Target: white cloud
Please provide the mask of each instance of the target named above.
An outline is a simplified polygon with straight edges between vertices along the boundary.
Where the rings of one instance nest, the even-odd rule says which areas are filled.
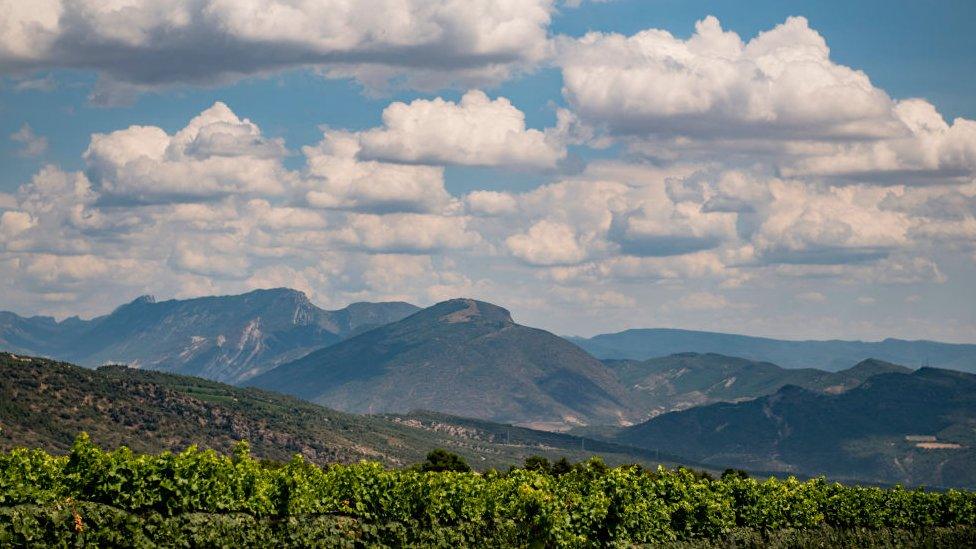
[[[815,160],[845,151],[864,156],[864,146],[894,148],[892,163],[866,163],[863,173],[875,178],[909,168],[958,174],[969,159],[964,136],[968,121],[940,125],[920,103],[907,133],[861,139],[842,132],[805,141],[778,128],[771,136],[791,145],[762,153],[719,150],[712,159],[678,156],[676,162],[596,160],[578,172],[523,192],[484,189],[453,197],[445,185],[445,163],[547,168],[559,162],[565,145],[579,138],[571,115],[560,113],[556,127],[543,132],[526,128],[520,112],[505,101],[474,92],[458,103],[434,100],[400,104],[382,125],[362,132],[326,129],[320,143],[303,148],[302,167],[286,166],[287,147],[219,102],[173,133],[149,125],[92,135],[83,172],[68,172],[47,165],[13,195],[0,194],[0,307],[24,303],[47,312],[102,311],[125,296],[148,292],[176,296],[234,292],[264,286],[297,286],[329,307],[355,300],[402,299],[422,304],[461,294],[555,312],[583,302],[625,326],[636,304],[659,303],[677,319],[730,317],[746,304],[721,294],[776,295],[786,303],[820,296],[830,305],[841,295],[877,295],[881,306],[886,285],[959,283],[959,265],[941,264],[949,256],[969,261],[976,251],[976,184],[956,174],[928,185],[866,184],[852,176],[800,171]]]
[[[0,213],[0,235],[4,236],[4,241],[8,241],[19,234],[35,226],[37,222],[28,212],[16,211],[7,211]]]
[[[578,39],[563,39],[558,63],[562,66],[565,96],[585,120],[621,135],[684,135],[714,138],[726,136],[753,137],[758,135],[800,138],[831,138],[887,135],[899,129],[890,118],[892,102],[884,92],[874,87],[864,73],[832,62],[824,39],[801,17],[795,17],[745,43],[735,33],[723,30],[715,17],[708,17],[697,23],[695,32],[688,40],[680,40],[664,30],[649,29],[630,36],[592,32]]]
[[[0,11],[0,70],[7,73],[59,67],[97,70],[105,79],[95,94],[105,97],[173,83],[214,83],[301,66],[319,67],[329,76],[353,76],[370,86],[383,86],[392,79],[404,79],[407,85],[427,88],[456,83],[481,84],[500,81],[518,69],[539,63],[549,52],[547,29],[554,7],[551,0],[502,1],[494,0],[381,0],[349,3],[342,0],[180,0],[173,2],[134,0],[107,2],[87,0],[40,0],[28,3],[17,0],[1,0]]]
[[[670,203],[665,197],[658,197],[658,201],[645,200],[637,209],[616,215],[610,230],[610,238],[621,246],[623,252],[630,255],[647,256],[669,256],[716,248],[724,242],[736,239],[736,213],[716,212],[704,212],[701,203],[689,202]]]
[[[759,161],[785,177],[827,177],[848,183],[862,181],[880,184],[928,184],[946,181],[967,182],[976,174],[976,121],[959,118],[948,124],[932,105],[923,99],[893,100],[860,71],[833,62],[825,40],[801,17],[794,17],[746,42],[735,33],[723,30],[714,16],[697,22],[695,33],[685,41],[663,30],[648,29],[629,36],[610,33],[590,33],[578,39],[560,37],[558,61],[564,76],[564,95],[580,119],[606,136],[626,142],[631,152],[670,162],[697,159],[741,165]]]
[[[825,264],[781,264],[773,266],[773,272],[777,277],[834,280],[847,284],[914,284],[921,283],[942,284],[947,281],[947,277],[933,260],[927,257],[899,254],[872,262]]]
[[[976,121],[959,118],[949,125],[930,103],[921,99],[911,99],[898,102],[893,113],[909,130],[908,134],[880,140],[835,144],[822,152],[802,159],[784,169],[784,175],[793,176],[819,175],[871,181],[917,183],[940,182],[944,179],[958,179],[969,181],[976,170]]]
[[[352,248],[385,253],[428,253],[451,249],[469,248],[481,242],[480,236],[467,228],[466,218],[415,214],[392,214],[386,215],[350,214],[347,219],[347,224],[337,232],[337,241]]]
[[[692,292],[666,305],[664,310],[695,311],[715,311],[751,308],[751,305],[746,303],[739,303],[731,301],[723,295],[709,292]]]
[[[814,291],[810,291],[808,292],[803,292],[796,295],[797,299],[805,302],[812,303],[824,303],[827,299],[823,293]]]
[[[84,158],[99,190],[107,197],[118,201],[143,203],[187,201],[244,193],[281,196],[292,178],[280,163],[285,151],[282,140],[263,137],[259,128],[248,119],[240,119],[224,103],[218,102],[190,121],[186,127],[171,136],[160,128],[152,126],[134,126],[107,134],[93,134]]]
[[[603,290],[590,287],[554,287],[550,293],[559,300],[569,306],[576,307],[585,306],[586,308],[609,309],[625,309],[637,306],[637,302],[634,298],[616,290]]]
[[[452,199],[444,187],[443,168],[438,166],[421,166],[357,159],[360,147],[356,138],[347,132],[328,132],[319,144],[302,148],[307,162],[309,180],[305,183],[309,188],[306,194],[306,200],[312,207],[354,210],[379,213],[392,212],[432,213],[442,211],[451,205]]]
[[[772,201],[760,206],[763,219],[752,241],[758,256],[769,262],[780,263],[820,263],[824,264],[847,263],[882,258],[892,251],[912,245],[908,233],[911,221],[903,214],[882,209],[879,204],[884,197],[884,189],[865,187],[831,187],[821,190],[812,189],[801,182],[773,180],[768,183]]]
[[[579,242],[573,228],[563,223],[542,220],[531,226],[526,233],[512,235],[505,240],[508,248],[514,256],[532,265],[561,265],[579,263],[586,257],[586,250]]]
[[[33,157],[41,155],[47,150],[48,142],[45,137],[37,135],[29,124],[25,123],[18,131],[11,134],[10,139],[15,142],[20,144],[22,148],[17,152],[20,156]]]
[[[475,90],[466,93],[458,104],[438,98],[431,100],[418,99],[408,104],[398,102],[390,105],[383,111],[383,126],[362,132],[358,136],[362,145],[361,155],[367,158],[413,163],[508,167],[553,168],[566,154],[565,147],[554,134],[526,128],[524,114],[503,97],[492,100],[483,92]]]
[[[219,240],[213,239],[205,241],[185,239],[175,242],[173,251],[169,258],[170,264],[174,269],[204,276],[211,276],[227,278],[242,278],[246,276],[249,265],[247,258],[235,245],[229,250],[219,245]]]
[[[713,252],[698,252],[671,257],[655,257],[615,256],[578,265],[551,268],[547,275],[556,282],[567,283],[611,281],[651,281],[697,279],[707,279],[722,280],[738,276],[737,269],[726,265],[718,255]]]
[[[464,200],[467,210],[474,215],[487,216],[499,216],[517,213],[518,207],[518,203],[514,196],[508,193],[483,190],[485,191],[474,191],[468,194]]]

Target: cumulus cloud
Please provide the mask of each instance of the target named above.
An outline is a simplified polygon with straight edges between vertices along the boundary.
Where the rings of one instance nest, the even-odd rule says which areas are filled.
[[[725,31],[715,17],[699,20],[691,37],[682,40],[663,30],[648,29],[630,36],[593,32],[579,38],[560,37],[557,60],[564,77],[564,96],[582,121],[612,138],[625,141],[633,152],[668,161],[695,158],[735,163],[763,162],[778,174],[789,177],[827,177],[845,182],[867,181],[877,184],[911,184],[970,180],[976,171],[976,121],[960,118],[948,124],[931,103],[921,99],[894,100],[873,84],[865,73],[833,62],[826,41],[801,17],[794,17],[746,42],[733,32]]]
[[[306,199],[311,206],[322,208],[345,209],[376,213],[395,212],[430,213],[441,211],[450,206],[452,199],[444,187],[443,167],[437,166],[425,166],[357,159],[361,149],[357,137],[346,132],[328,132],[319,144],[302,148],[306,158],[309,178]]]
[[[48,142],[46,137],[37,135],[29,124],[25,123],[18,131],[11,134],[10,139],[16,143],[20,144],[21,148],[18,152],[19,155],[27,157],[35,157],[41,155],[47,150]]]
[[[391,286],[380,281],[391,276],[393,262],[427,267],[403,272],[401,279],[413,277],[408,293],[396,295],[416,301],[424,281],[431,281],[430,254],[462,253],[484,244],[481,235],[469,227],[469,217],[443,187],[443,168],[357,160],[358,141],[344,132],[327,132],[321,143],[305,149],[306,168],[294,171],[284,168],[284,142],[263,136],[259,128],[218,102],[173,134],[152,126],[136,126],[105,134],[94,134],[84,157],[86,168],[81,172],[69,172],[47,165],[13,195],[0,195],[0,267],[6,304],[18,299],[60,300],[62,306],[81,301],[94,305],[117,302],[120,295],[153,292],[177,296],[246,290],[266,283],[313,288],[335,305],[372,294],[392,295]],[[474,283],[439,260],[435,285],[443,291],[473,287]],[[373,256],[386,256],[383,265],[368,259]]]
[[[337,237],[339,242],[350,247],[385,253],[428,253],[451,249],[469,248],[478,244],[481,240],[480,236],[467,228],[466,218],[415,214],[391,214],[383,216],[376,215],[356,214],[347,218],[348,225],[339,230]]]
[[[445,163],[460,164],[483,148],[495,162],[518,149],[494,138],[453,147],[458,135],[432,136],[415,155],[365,154],[367,136],[383,135],[390,149],[421,128],[393,121],[363,132],[326,129],[320,142],[303,148],[300,167],[285,166],[285,142],[266,136],[255,124],[218,102],[173,133],[149,125],[93,135],[80,173],[46,166],[14,194],[0,194],[0,304],[41,303],[44,312],[78,311],[81,303],[100,313],[99,306],[147,291],[176,296],[235,292],[265,286],[296,286],[329,307],[355,300],[400,299],[422,303],[459,295],[475,295],[529,308],[546,301],[554,312],[569,303],[584,303],[609,315],[659,302],[655,311],[675,314],[742,308],[720,292],[773,289],[799,307],[814,307],[814,292],[835,300],[834,285],[938,284],[952,280],[957,267],[942,269],[940,256],[948,251],[968,260],[976,250],[976,184],[951,181],[925,186],[860,183],[798,173],[788,177],[759,162],[734,169],[723,161],[663,163],[611,160],[594,161],[582,171],[522,192],[482,189],[454,197],[445,186]],[[515,126],[517,139],[547,139],[522,125]],[[440,102],[450,117],[467,108],[462,102]],[[493,109],[508,105],[479,95]],[[434,157],[440,146],[459,155]],[[473,128],[491,118],[474,117]],[[419,103],[401,104],[409,111]]]
[[[280,163],[285,151],[282,140],[263,137],[259,128],[248,119],[240,119],[224,103],[218,102],[190,121],[186,127],[171,136],[156,126],[135,126],[105,134],[94,134],[84,155],[88,172],[106,198],[124,202],[144,203],[186,201],[237,194],[279,195],[284,193],[290,176]]]
[[[832,62],[824,39],[801,17],[795,17],[745,43],[736,33],[723,30],[717,18],[708,17],[696,24],[695,33],[687,40],[678,39],[665,30],[649,29],[631,36],[592,32],[578,39],[563,39],[558,60],[563,72],[565,96],[585,120],[608,127],[613,133],[706,136],[755,136],[759,133],[804,138],[879,136],[898,130],[890,118],[892,100],[882,91],[874,87],[864,73]]]
[[[563,223],[542,220],[531,226],[526,233],[512,235],[506,239],[506,244],[514,256],[532,265],[555,265],[580,263],[586,256],[586,250],[579,242],[573,228]]]
[[[19,211],[7,211],[0,213],[0,236],[3,236],[5,241],[9,241],[18,235],[35,226],[37,222],[30,213]]]
[[[464,200],[467,210],[475,215],[491,217],[517,213],[518,208],[518,203],[514,196],[509,193],[483,190],[484,191],[474,191],[468,194]]]
[[[567,157],[565,146],[559,142],[558,136],[526,128],[524,114],[503,97],[492,100],[483,92],[475,90],[466,93],[457,104],[438,98],[431,100],[418,99],[408,104],[398,102],[390,105],[383,111],[383,126],[360,133],[361,153],[364,157],[401,162],[482,166],[553,168],[560,159]]]
[[[882,209],[880,204],[884,196],[883,189],[864,187],[831,187],[821,190],[812,189],[801,182],[773,180],[768,183],[773,200],[763,207],[763,219],[752,241],[758,255],[768,261],[778,263],[845,263],[882,258],[892,251],[911,245],[908,231],[911,221],[903,214]]]
[[[952,179],[970,181],[976,169],[976,121],[958,118],[949,125],[932,105],[923,99],[911,99],[898,102],[893,113],[909,130],[909,134],[881,140],[834,144],[784,167],[782,174],[790,176],[827,176],[857,180],[903,183],[929,183]]]
[[[291,0],[182,0],[174,2],[143,0],[108,2],[85,0],[42,0],[26,3],[15,0],[0,1],[0,71],[9,73],[51,68],[95,69],[105,78],[96,94],[110,99],[122,93],[176,83],[209,84],[301,66],[319,67],[325,75],[356,78],[370,86],[382,86],[396,78],[411,86],[428,87],[457,83],[484,84],[507,78],[512,72],[539,62],[548,54],[547,28],[554,8],[552,0],[529,0],[520,2],[436,0],[381,0],[365,2]]]
[[[715,248],[725,241],[734,239],[736,218],[734,213],[704,211],[701,203],[688,202],[670,203],[665,200],[651,202],[646,200],[638,209],[615,215],[609,237],[619,245],[625,254],[643,256],[670,256]]]

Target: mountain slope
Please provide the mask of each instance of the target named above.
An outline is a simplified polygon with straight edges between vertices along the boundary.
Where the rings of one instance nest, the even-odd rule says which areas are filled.
[[[37,353],[39,348],[50,351],[63,349],[67,341],[76,339],[80,333],[87,329],[89,322],[72,317],[59,322],[51,317],[38,316],[30,317],[22,317],[12,312],[0,311],[0,349],[12,352],[28,354]]]
[[[915,367],[930,366],[976,372],[976,344],[952,344],[929,341],[911,341],[888,339],[878,342],[848,341],[789,341],[729,334],[672,329],[633,329],[617,333],[600,335],[589,338],[568,338],[598,358],[643,360],[685,352],[713,353],[775,363],[787,368],[815,368],[837,371],[869,358]]]
[[[427,308],[403,320],[373,330],[281,366],[251,380],[249,384],[294,395],[341,410],[360,412],[400,412],[423,409],[502,422],[529,424],[553,428],[594,423],[618,424],[637,417],[628,402],[628,394],[604,365],[574,345],[550,333],[516,324],[506,309],[471,299],[455,299]]]
[[[976,486],[976,375],[925,367],[910,374],[891,373],[874,376],[852,390],[835,395],[814,392],[788,385],[774,394],[746,402],[715,404],[663,415],[619,432],[614,440],[651,449],[659,448],[708,463],[752,469],[792,471],[804,474],[936,486]],[[915,436],[933,437],[924,439],[905,438]]]
[[[786,385],[795,385],[818,391],[837,393],[853,388],[874,375],[892,372],[906,373],[911,370],[904,367],[871,359],[864,361],[853,367],[836,373],[813,369],[784,369],[774,364],[715,354],[682,353],[645,361],[611,360],[604,361],[616,374],[621,383],[633,391],[634,397],[649,417],[663,413],[721,401],[732,402],[755,398],[773,393]]]
[[[674,458],[652,452],[594,440],[430,413],[391,417],[367,417],[337,412],[290,397],[256,389],[245,389],[197,378],[109,365],[95,370],[38,358],[0,353],[0,452],[17,447],[41,448],[54,452],[66,452],[79,432],[87,431],[94,442],[109,449],[124,445],[141,452],[179,451],[193,444],[227,453],[238,439],[248,439],[254,456],[285,461],[297,452],[319,464],[369,459],[399,466],[422,461],[427,452],[438,447],[459,453],[478,469],[521,464],[529,455],[544,455],[552,459],[562,456],[578,461],[599,454],[610,463],[675,464]]]
[[[400,319],[419,309],[406,303],[357,303],[338,311],[325,311],[313,305],[303,293],[288,289],[255,290],[246,294],[158,302],[147,296],[121,306],[108,315],[88,321],[70,319],[60,323],[44,317],[24,319],[8,313],[0,317],[0,347],[22,353],[50,356],[88,366],[110,363],[124,363],[139,367],[196,375],[220,381],[239,382],[268,369],[340,340],[353,333]]]

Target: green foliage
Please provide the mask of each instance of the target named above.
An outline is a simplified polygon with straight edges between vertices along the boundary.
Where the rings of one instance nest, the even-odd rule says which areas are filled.
[[[527,457],[524,461],[524,468],[531,471],[535,471],[545,473],[552,473],[552,466],[546,457],[537,455]]]
[[[54,457],[40,451],[18,450],[0,456],[0,546],[230,546],[335,547],[371,545],[588,547],[635,544],[659,544],[737,546],[856,546],[931,545],[929,535],[947,547],[976,539],[976,493],[959,491],[936,492],[839,485],[823,480],[758,480],[731,473],[715,480],[687,469],[649,471],[639,466],[609,467],[597,458],[572,466],[535,459],[508,473],[457,471],[461,459],[445,451],[432,451],[427,464],[441,470],[389,469],[371,462],[322,468],[297,456],[287,463],[270,466],[252,457],[246,444],[239,444],[230,456],[193,448],[180,453],[136,454],[125,448],[104,452],[83,435],[77,439],[68,457]]]
[[[463,458],[458,455],[443,449],[435,449],[428,453],[425,461],[421,466],[421,470],[425,472],[443,472],[447,471],[462,472],[468,472],[472,470]]]
[[[551,471],[553,475],[560,476],[569,472],[572,470],[572,465],[566,457],[561,457],[560,459],[553,463]]]
[[[722,479],[733,478],[738,478],[745,479],[749,478],[749,473],[741,469],[733,468],[728,468],[723,471],[721,477]]]

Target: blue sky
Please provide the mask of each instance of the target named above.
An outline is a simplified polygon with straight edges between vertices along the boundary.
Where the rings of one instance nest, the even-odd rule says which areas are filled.
[[[976,304],[969,288],[976,277],[976,139],[970,125],[976,117],[976,36],[966,27],[976,18],[973,2],[773,2],[617,1],[552,6],[547,0],[458,11],[434,1],[399,13],[338,16],[323,2],[298,2],[300,19],[267,20],[245,13],[263,2],[211,3],[211,22],[180,3],[169,13],[150,0],[132,2],[128,12],[73,0],[54,0],[0,24],[0,141],[0,216],[0,272],[6,274],[0,308],[25,313],[96,315],[142,293],[179,298],[275,285],[298,287],[325,307],[356,300],[405,299],[424,305],[460,294],[507,305],[523,322],[581,335],[637,326],[675,326],[798,338],[924,338],[976,342]]]

